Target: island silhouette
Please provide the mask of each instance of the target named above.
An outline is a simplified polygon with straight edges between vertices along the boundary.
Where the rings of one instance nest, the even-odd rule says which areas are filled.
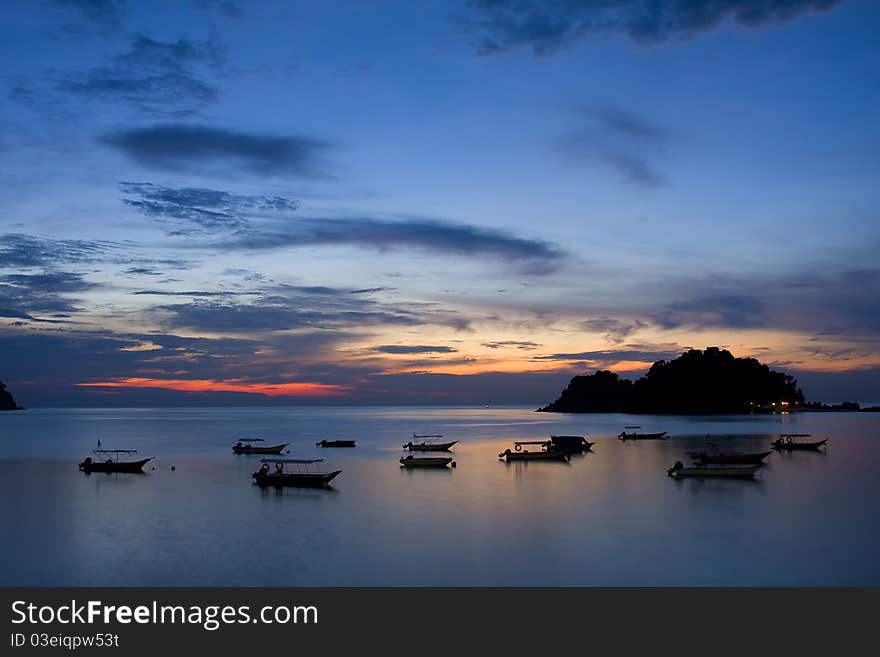
[[[664,414],[734,414],[794,410],[804,406],[805,398],[794,377],[786,373],[772,370],[754,358],[737,358],[727,350],[709,346],[706,350],[691,349],[673,360],[656,361],[644,376],[635,381],[624,379],[614,372],[602,370],[590,375],[574,376],[558,399],[537,411],[572,413],[610,412]]]
[[[6,389],[6,385],[0,380],[0,411],[13,410],[24,410],[22,406],[18,405],[10,392]]]

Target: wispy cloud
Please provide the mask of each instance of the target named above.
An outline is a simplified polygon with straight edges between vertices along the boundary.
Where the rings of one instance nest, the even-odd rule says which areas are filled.
[[[200,106],[217,101],[219,92],[216,85],[209,81],[211,75],[220,70],[224,55],[220,46],[212,42],[197,42],[186,39],[166,42],[140,36],[134,39],[128,52],[114,57],[105,65],[80,74],[67,73],[55,82],[59,90],[91,100],[112,101],[116,100],[128,103],[146,111],[163,115],[186,115]]]
[[[728,21],[745,28],[784,24],[808,13],[828,11],[838,4],[838,0],[716,0],[702,2],[672,0],[474,0],[470,3],[471,13],[459,22],[461,26],[478,36],[478,49],[481,54],[488,55],[523,47],[529,48],[538,56],[552,55],[573,42],[610,34],[621,34],[642,45],[654,45],[673,40],[687,40],[709,33]]]
[[[486,342],[482,344],[483,347],[491,349],[510,348],[514,348],[522,350],[534,350],[541,346],[539,343],[528,341],[516,341],[509,340],[505,341]]]
[[[102,259],[113,253],[118,251],[119,245],[109,241],[91,240],[60,240],[24,234],[5,234],[0,237],[0,266],[9,267],[37,267],[65,263],[94,262]]]
[[[543,240],[523,238],[507,232],[470,225],[430,219],[385,220],[366,217],[353,218],[302,218],[273,227],[262,227],[258,230],[242,233],[209,246],[213,248],[255,251],[321,245],[347,245],[384,251],[395,249],[415,249],[444,254],[477,257],[491,257],[511,263],[523,273],[535,275],[547,274],[557,270],[566,255],[561,247]]]
[[[441,345],[379,345],[371,348],[371,351],[387,354],[420,354],[443,353],[453,353],[458,351],[455,348]]]
[[[250,225],[250,216],[272,213],[293,212],[300,206],[298,201],[277,196],[252,196],[202,188],[174,188],[145,183],[122,182],[119,187],[130,196],[122,201],[148,216],[162,221],[168,224],[170,234],[186,234],[194,232],[211,232],[242,229]]]
[[[670,136],[665,129],[646,118],[616,107],[580,107],[577,112],[581,125],[556,141],[556,148],[565,161],[576,166],[599,166],[615,172],[626,182],[646,186],[657,186],[666,183],[666,178],[655,163],[666,151]]]
[[[126,10],[126,0],[48,0],[49,4],[68,11],[77,17],[106,28],[116,28],[120,26]]]

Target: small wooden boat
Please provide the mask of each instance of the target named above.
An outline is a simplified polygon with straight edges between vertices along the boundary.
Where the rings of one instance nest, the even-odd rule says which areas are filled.
[[[775,449],[791,451],[798,450],[810,450],[817,451],[828,442],[826,438],[818,441],[813,441],[799,442],[794,439],[801,438],[811,437],[811,434],[780,434],[779,438],[770,445]]]
[[[624,431],[618,435],[618,439],[625,441],[628,440],[649,440],[664,439],[668,438],[668,432],[642,433],[640,426],[626,426]],[[627,430],[632,430],[628,434]]]
[[[284,449],[290,443],[286,443],[272,446],[263,446],[255,445],[254,443],[266,442],[263,439],[255,438],[257,439],[241,439],[233,446],[232,451],[236,454],[262,454],[266,455],[281,454]]]
[[[719,452],[715,451],[711,452],[691,452],[688,454],[694,462],[705,465],[712,464],[729,465],[762,464],[764,460],[773,450],[754,453]]]
[[[330,441],[326,440],[323,440],[315,444],[323,448],[351,448],[356,447],[356,440],[334,440]]]
[[[451,464],[451,467],[456,467],[456,464],[451,457],[415,457],[411,455],[400,458],[400,463],[402,467],[411,468],[445,468]]]
[[[555,449],[564,450],[570,453],[582,453],[591,450],[594,443],[586,440],[583,436],[567,435],[555,435],[550,438],[551,447]]]
[[[436,442],[436,439],[444,437],[441,435],[423,435],[413,434],[413,439],[422,439],[422,442],[418,443],[411,441],[402,446],[403,449],[411,451],[449,451],[459,441],[443,442]]]
[[[569,451],[562,449],[554,449],[552,442],[548,441],[516,441],[514,444],[514,450],[508,449],[498,455],[499,460],[506,459],[508,462],[518,460],[543,460],[570,461],[571,459]],[[535,451],[521,449],[523,445],[540,445],[543,449]]]
[[[328,486],[331,481],[343,471],[340,470],[329,472],[317,472],[317,465],[313,471],[308,467],[324,460],[322,459],[261,459],[262,467],[251,476],[260,487],[309,487],[316,488]],[[296,465],[295,471],[288,471],[284,468],[288,465]],[[270,464],[275,464],[274,471],[270,469]]]
[[[753,478],[756,472],[760,469],[761,465],[729,465],[699,466],[685,467],[681,461],[677,461],[672,467],[667,470],[668,475],[675,478],[684,477],[713,477],[736,478]]]
[[[141,473],[143,466],[155,457],[151,457],[135,461],[120,461],[118,457],[122,454],[136,454],[137,450],[111,450],[97,449],[92,451],[96,456],[100,454],[112,455],[103,460],[94,460],[90,457],[86,457],[78,466],[80,470],[86,473],[98,472],[111,473]]]

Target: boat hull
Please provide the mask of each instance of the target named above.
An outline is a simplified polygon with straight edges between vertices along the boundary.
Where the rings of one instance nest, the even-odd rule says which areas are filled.
[[[328,486],[331,481],[343,471],[340,470],[327,473],[292,473],[286,472],[282,473],[272,472],[265,474],[258,472],[253,475],[256,484],[263,488],[268,487],[296,487],[319,488]]]
[[[236,454],[253,454],[274,455],[281,454],[284,448],[288,446],[288,443],[266,447],[257,447],[245,446],[239,447],[233,446],[233,452]]]
[[[408,468],[446,468],[449,464],[455,465],[451,457],[410,457],[400,459],[401,466]]]
[[[459,441],[454,441],[446,443],[413,443],[411,442],[403,445],[403,449],[411,451],[448,451]]]
[[[760,467],[759,465],[744,465],[742,466],[716,467],[687,467],[679,469],[670,473],[670,475],[677,478],[686,477],[693,477],[702,478],[706,477],[721,478],[753,478]]]
[[[748,465],[749,464],[762,464],[764,460],[772,451],[766,451],[758,453],[694,453],[690,454],[691,458],[696,462],[700,464]]]
[[[79,469],[88,474],[93,472],[114,473],[141,473],[144,465],[155,457],[150,457],[142,460],[129,462],[83,462],[79,464]]]
[[[324,448],[351,448],[356,447],[356,441],[352,440],[338,440],[330,441],[324,440],[317,443],[315,445]]]
[[[617,437],[622,441],[633,440],[660,440],[669,438],[668,432],[661,432],[657,433],[637,434],[622,434]]]
[[[581,436],[551,436],[550,441],[552,449],[566,451],[570,453],[581,453],[590,451],[594,443],[587,440]]]

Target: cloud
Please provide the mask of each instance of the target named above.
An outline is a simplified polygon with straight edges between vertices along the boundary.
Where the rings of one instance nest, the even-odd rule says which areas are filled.
[[[244,13],[239,5],[229,0],[195,0],[194,4],[198,7],[207,11],[215,11],[222,14],[226,17],[232,19],[239,19],[243,17]]]
[[[739,328],[755,328],[765,326],[768,321],[766,305],[759,297],[745,295],[728,295],[696,298],[692,300],[667,304],[663,310],[652,317],[653,321],[664,329],[678,328],[683,326]]]
[[[617,107],[581,107],[577,113],[584,123],[558,140],[556,144],[557,151],[568,163],[579,166],[600,166],[616,173],[626,182],[646,186],[660,186],[667,180],[654,162],[666,152],[669,136],[666,130],[647,119]]]
[[[613,350],[614,349],[569,353],[560,353],[532,356],[531,361],[584,361],[595,367],[604,367],[613,365],[622,361],[652,362],[674,358],[680,353],[676,350],[647,351],[641,350],[627,349]]]
[[[141,36],[134,38],[129,52],[114,57],[105,65],[80,74],[67,73],[55,83],[59,90],[92,100],[120,100],[152,113],[177,115],[191,113],[196,107],[217,101],[218,88],[208,80],[208,76],[219,71],[223,61],[223,51],[213,42],[198,42],[182,39],[171,42],[164,42]]]
[[[195,232],[212,232],[243,229],[250,225],[249,217],[269,213],[293,212],[300,206],[298,201],[276,196],[261,195],[257,196],[238,195],[228,192],[202,188],[175,188],[160,186],[149,183],[122,182],[119,187],[133,198],[124,198],[123,202],[150,217],[158,219],[170,225],[169,234],[189,234]]]
[[[448,346],[418,345],[382,345],[372,347],[371,351],[388,354],[418,354],[441,353],[453,353],[458,351],[456,349]]]
[[[538,275],[551,273],[559,267],[566,253],[556,245],[542,240],[522,238],[503,231],[437,220],[415,219],[393,221],[365,218],[305,218],[286,222],[281,226],[241,233],[229,239],[209,245],[213,248],[255,251],[323,245],[347,245],[383,251],[387,250],[409,248],[444,254],[477,257],[491,257],[512,263],[524,273]]]
[[[259,295],[259,292],[236,291],[223,290],[217,291],[193,290],[176,291],[166,290],[140,290],[131,293],[135,295],[160,296],[177,296],[200,297],[221,297],[236,296]]]
[[[65,295],[82,292],[92,288],[96,285],[85,280],[81,274],[68,272],[52,271],[35,274],[8,274],[0,275],[0,317],[21,319],[47,323],[60,323],[58,318],[67,318],[67,314],[79,310],[74,302]],[[34,315],[51,314],[49,318]]]
[[[58,240],[23,234],[5,234],[0,237],[0,267],[37,267],[65,263],[94,262],[101,260],[118,249],[118,245],[112,242],[83,240]]]
[[[292,176],[304,178],[326,178],[320,167],[320,158],[328,149],[328,143],[309,137],[260,135],[235,130],[178,124],[167,124],[143,128],[135,128],[118,131],[98,138],[101,142],[119,150],[133,161],[148,168],[178,173],[235,172],[241,171],[264,176]]]
[[[341,294],[334,290],[323,293],[287,287],[283,294],[265,295],[249,303],[222,301],[195,300],[189,303],[159,306],[152,308],[166,315],[164,325],[170,329],[187,328],[217,333],[238,334],[254,332],[311,329],[334,330],[386,325],[417,325],[426,321],[426,316],[413,309],[385,305],[362,297]]]
[[[753,28],[787,23],[807,13],[828,11],[838,4],[838,0],[709,0],[703,1],[669,0],[474,0],[470,2],[471,14],[459,22],[464,28],[479,35],[478,47],[480,54],[489,55],[523,47],[530,48],[537,57],[551,55],[573,42],[608,35],[623,34],[639,45],[656,45],[672,40],[687,40],[709,33],[728,21],[740,27]]]
[[[134,275],[157,276],[164,275],[164,272],[159,271],[155,269],[148,267],[130,267],[123,272],[126,274],[130,275]]]
[[[647,327],[648,323],[638,320],[627,321],[606,317],[584,320],[581,324],[584,329],[591,332],[603,333],[606,339],[616,342],[621,342],[637,330]]]
[[[541,346],[539,343],[527,341],[503,341],[487,342],[482,344],[483,347],[491,349],[496,349],[508,347],[524,350],[533,350]]]
[[[565,256],[564,251],[556,245],[542,240],[522,238],[503,231],[439,220],[419,219],[384,220],[366,217],[291,217],[299,207],[299,201],[277,196],[248,196],[204,188],[174,188],[145,183],[122,182],[119,187],[130,196],[122,201],[146,215],[168,224],[170,235],[230,232],[230,236],[211,243],[200,242],[191,246],[201,248],[254,251],[315,246],[347,245],[384,251],[394,249],[418,249],[437,253],[478,257],[488,256],[515,263],[525,274],[545,274],[556,270]],[[364,294],[392,289],[379,287],[345,291],[350,294]]]
[[[126,8],[126,0],[49,0],[49,4],[74,12],[89,21],[104,27],[120,27]]]
[[[138,377],[127,377],[118,380],[77,383],[80,387],[119,388],[156,388],[191,393],[237,392],[270,396],[297,397],[320,397],[345,394],[347,388],[343,386],[310,382],[244,382],[236,380],[174,379],[162,379]]]

